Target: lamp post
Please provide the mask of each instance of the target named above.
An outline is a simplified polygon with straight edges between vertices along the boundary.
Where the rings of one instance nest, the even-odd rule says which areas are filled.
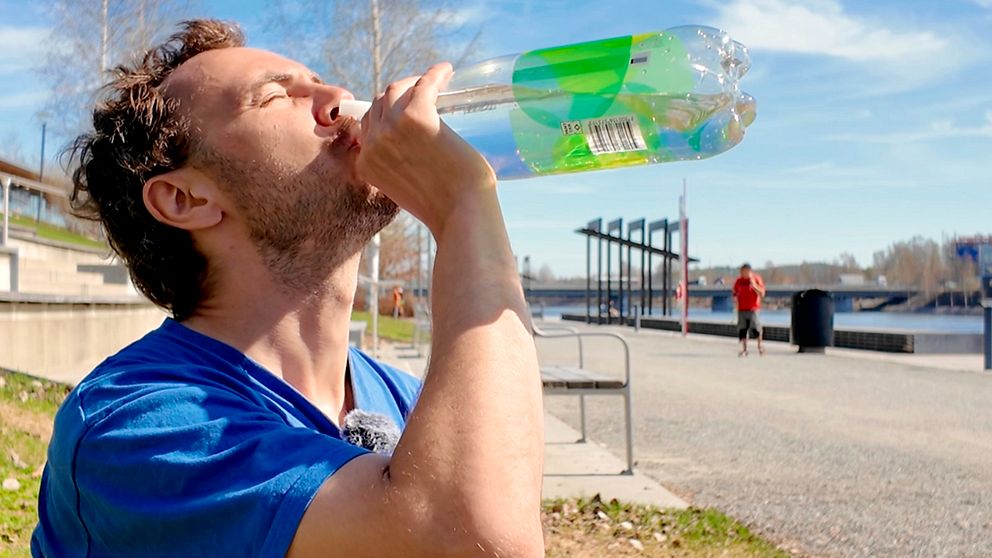
[[[39,182],[42,182],[44,177],[45,153],[46,134],[47,128],[47,122],[42,122],[42,129],[41,146],[40,157]]]
[[[8,244],[9,230],[10,203],[10,197],[11,177],[5,177],[2,181],[2,201],[3,213],[2,236],[0,236],[0,246],[5,246]]]

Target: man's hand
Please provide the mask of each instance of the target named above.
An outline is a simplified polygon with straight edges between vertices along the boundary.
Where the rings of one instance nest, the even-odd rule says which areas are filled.
[[[764,297],[766,292],[764,287],[761,282],[757,277],[752,275],[750,278],[750,288],[758,294],[759,296]]]
[[[450,215],[464,198],[480,192],[492,191],[495,186],[495,173],[483,157],[442,122],[437,114],[436,103],[438,93],[453,73],[450,63],[433,65],[423,76],[407,78],[390,84],[382,94],[378,95],[362,120],[362,144],[358,162],[358,174],[427,225],[436,236],[440,235]]]

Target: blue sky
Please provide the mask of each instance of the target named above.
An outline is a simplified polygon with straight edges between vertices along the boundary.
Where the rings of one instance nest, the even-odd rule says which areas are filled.
[[[460,3],[459,15],[469,26],[482,25],[484,41],[479,58],[586,40],[652,31],[687,23],[720,27],[751,48],[752,68],[742,87],[758,100],[758,117],[741,146],[710,160],[508,182],[499,188],[515,252],[531,256],[536,268],[546,262],[558,276],[584,273],[584,239],[571,231],[594,217],[626,219],[676,217],[682,177],[689,183],[690,253],[711,265],[832,260],[846,250],[868,265],[874,251],[917,234],[931,237],[992,231],[992,78],[987,70],[992,59],[992,0],[723,0],[678,1],[496,0]],[[29,70],[41,52],[48,25],[36,2],[0,1],[0,139],[19,137],[25,153],[37,152],[41,126],[33,115],[44,101],[45,87]],[[203,14],[242,21],[254,46],[272,47],[261,20],[266,1],[205,2]]]

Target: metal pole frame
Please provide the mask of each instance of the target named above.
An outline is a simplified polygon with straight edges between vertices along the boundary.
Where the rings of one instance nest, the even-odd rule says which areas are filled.
[[[648,249],[647,259],[647,277],[648,293],[647,302],[648,314],[652,314],[653,308],[654,289],[653,286],[653,253]],[[660,219],[652,222],[648,224],[647,241],[648,248],[653,248],[653,233],[658,230],[667,230],[668,219]]]
[[[602,301],[603,297],[602,278],[602,261],[603,243],[601,238],[597,236],[597,325],[602,323],[602,318],[603,308]],[[599,223],[600,227],[597,228],[597,232],[601,232],[601,220]]]
[[[984,321],[984,333],[983,337],[984,345],[984,370],[988,371],[992,370],[992,301],[988,301],[983,309]]]
[[[591,236],[587,236],[587,270],[586,293],[587,302],[586,323],[591,323]],[[598,218],[588,222],[586,228],[600,233],[602,226],[602,219]],[[601,305],[601,278],[598,274],[597,279],[597,319],[598,321]],[[599,253],[597,256],[597,266],[600,267],[599,260],[601,257],[601,240],[597,238],[597,245]]]
[[[672,263],[671,258],[665,256],[663,271],[663,316],[670,316],[672,310],[670,297],[671,287]],[[674,227],[672,223],[666,221],[664,250],[670,253],[672,250],[672,236]]]
[[[992,244],[984,244],[979,247],[978,267],[981,280],[980,296],[983,309],[983,318],[984,332],[983,336],[984,370],[992,370]]]
[[[644,304],[644,272],[643,268],[644,260],[644,244],[645,240],[644,235],[646,219],[641,218],[628,223],[627,230],[628,249],[627,252],[628,257],[627,266],[627,277],[628,295],[633,302],[633,295],[631,271],[632,257],[631,253],[633,245],[632,233],[636,230],[640,229],[640,236],[639,240],[641,259],[641,278],[640,287],[641,293],[640,310],[643,314]],[[636,313],[634,313],[632,305],[628,305],[631,312],[631,317],[636,319]]]
[[[532,288],[531,279],[531,261],[529,255],[525,255],[523,259],[523,267],[525,298],[529,305],[530,301]]]
[[[613,234],[614,229],[618,231],[618,238],[622,239],[623,229],[623,218],[617,218],[607,224],[607,290],[608,308],[612,298],[611,270],[612,266],[611,247],[614,239]],[[620,257],[619,268],[620,266],[619,291],[619,298],[620,297],[618,309],[622,317],[623,298],[622,277],[622,243],[618,243],[618,250]],[[607,310],[607,324],[612,324],[612,316]]]

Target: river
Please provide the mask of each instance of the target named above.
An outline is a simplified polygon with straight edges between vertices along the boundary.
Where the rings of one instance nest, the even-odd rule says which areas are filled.
[[[983,322],[981,316],[967,315],[951,315],[923,313],[873,312],[839,312],[835,314],[834,324],[836,329],[853,328],[869,328],[890,331],[921,331],[951,333],[983,333]],[[735,314],[728,312],[714,312],[704,309],[690,308],[690,319],[718,322],[735,323]],[[790,322],[790,310],[763,310],[761,314],[763,324],[770,325],[788,326]],[[558,318],[564,313],[584,315],[586,309],[584,305],[576,305],[554,306],[550,305],[545,307],[544,314],[546,318]]]

